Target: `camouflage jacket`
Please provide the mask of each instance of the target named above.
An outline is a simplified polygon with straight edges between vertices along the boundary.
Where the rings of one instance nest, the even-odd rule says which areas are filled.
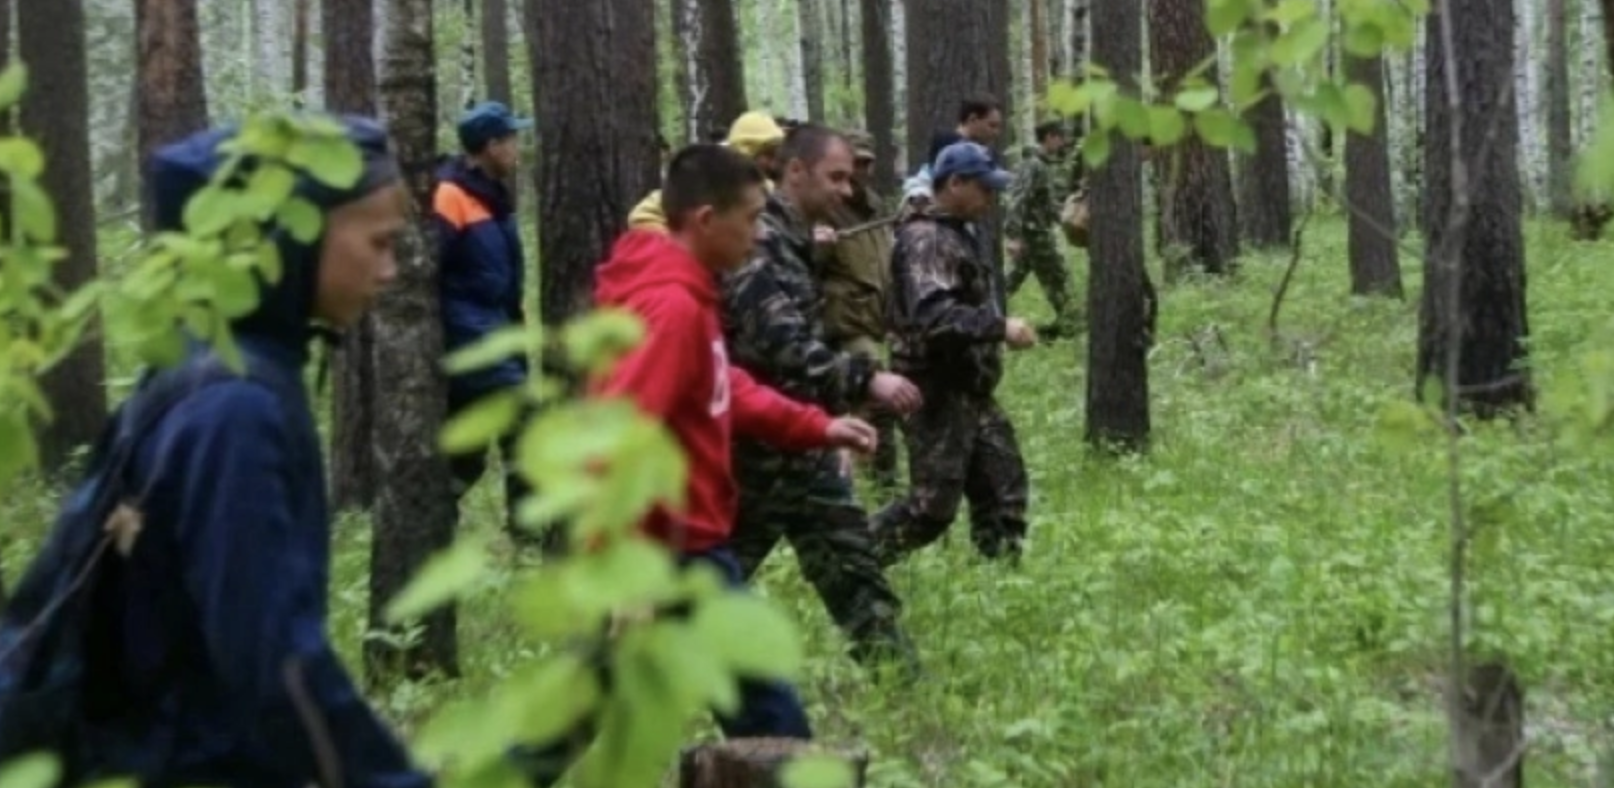
[[[1005,234],[1007,238],[1024,239],[1030,236],[1052,235],[1059,223],[1059,213],[1063,198],[1060,193],[1056,163],[1039,148],[1033,146],[1027,149],[1008,196],[1008,207]]]
[[[760,222],[757,245],[750,262],[723,278],[723,325],[731,360],[758,380],[799,401],[814,403],[833,413],[847,413],[863,401],[876,366],[874,360],[837,351],[827,342],[823,322],[823,299],[812,262],[814,253],[810,227],[780,196],[771,196]]]
[[[883,342],[885,337],[885,303],[890,280],[891,228],[887,225],[864,229],[838,240],[833,246],[819,250],[820,266],[825,305],[825,326],[831,342],[842,343],[861,338]],[[878,196],[866,188],[859,188],[851,201],[837,209],[831,221],[832,226],[840,230],[885,218],[887,209]]]
[[[928,386],[939,386],[980,394],[992,393],[1002,376],[1002,344],[1006,331],[998,278],[980,232],[973,224],[929,209],[909,217],[898,230],[892,258],[892,294],[889,312],[893,337],[892,368]]]

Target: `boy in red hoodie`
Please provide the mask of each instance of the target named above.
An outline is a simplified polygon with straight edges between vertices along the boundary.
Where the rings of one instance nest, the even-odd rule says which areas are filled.
[[[679,152],[669,163],[661,197],[669,234],[638,229],[622,236],[596,274],[596,305],[628,309],[645,322],[646,340],[591,387],[593,396],[625,396],[668,427],[686,452],[689,473],[685,504],[680,511],[659,510],[648,516],[644,531],[678,555],[681,563],[709,562],[736,588],[744,586],[740,567],[727,547],[739,497],[731,466],[731,436],[741,435],[789,450],[847,448],[866,453],[876,448],[876,430],[856,418],[833,418],[815,407],[790,400],[728,364],[719,315],[720,293],[715,274],[742,265],[748,258],[765,199],[763,174],[752,161],[733,149],[716,145],[693,145]],[[718,718],[727,737],[812,738],[809,722],[793,688],[781,682],[742,681],[740,708],[734,718]],[[562,744],[518,753],[532,782],[545,786],[559,779],[575,752]]]

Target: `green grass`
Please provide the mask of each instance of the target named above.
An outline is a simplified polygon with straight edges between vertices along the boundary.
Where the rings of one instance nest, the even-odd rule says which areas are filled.
[[[912,690],[874,682],[842,654],[843,643],[784,548],[765,567],[759,587],[798,619],[810,653],[804,693],[824,739],[862,742],[872,751],[875,786],[1429,786],[1446,781],[1440,675],[1446,639],[1447,531],[1444,462],[1439,441],[1386,435],[1378,426],[1385,405],[1410,398],[1418,264],[1403,259],[1413,291],[1407,303],[1348,299],[1343,221],[1315,219],[1282,318],[1279,348],[1269,345],[1265,318],[1288,255],[1251,255],[1233,281],[1186,283],[1162,290],[1161,339],[1150,364],[1155,447],[1145,458],[1109,462],[1089,455],[1081,444],[1085,345],[1063,341],[1013,356],[1002,399],[1017,423],[1032,481],[1032,541],[1022,569],[1011,571],[976,560],[962,531],[892,571],[930,677]],[[1540,420],[1517,426],[1484,427],[1465,443],[1466,488],[1481,529],[1472,563],[1476,653],[1505,653],[1525,683],[1533,745],[1526,764],[1533,786],[1585,786],[1609,742],[1614,666],[1614,450],[1555,438]],[[1528,233],[1532,342],[1538,381],[1546,392],[1577,384],[1580,359],[1608,337],[1614,249],[1568,242],[1557,228],[1532,224]],[[398,685],[376,699],[389,716],[410,728],[440,702],[463,694],[540,652],[498,614],[505,574],[521,557],[506,552],[501,569],[461,613],[463,684]],[[358,517],[338,525],[331,622],[344,652],[355,665],[365,601],[368,530]],[[8,523],[43,523],[53,504],[38,487],[7,494],[1,513]],[[483,484],[468,501],[470,526],[494,532],[499,506],[493,484]],[[1050,315],[1034,283],[1014,303],[1038,323]],[[32,548],[26,538],[4,540],[9,576]],[[1209,336],[1214,325],[1227,342],[1196,353],[1191,336]],[[691,738],[713,733],[704,720],[691,726]]]

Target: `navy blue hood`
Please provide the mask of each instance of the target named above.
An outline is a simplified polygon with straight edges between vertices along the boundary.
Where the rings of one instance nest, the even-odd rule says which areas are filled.
[[[315,333],[312,314],[318,277],[318,261],[323,235],[312,244],[301,244],[271,222],[264,230],[279,249],[284,274],[275,284],[260,281],[262,299],[255,310],[232,321],[232,331],[239,336],[269,340],[306,359],[308,342]],[[228,155],[219,146],[234,137],[239,127],[231,125],[197,133],[158,149],[147,164],[147,187],[153,209],[154,230],[182,232],[185,204],[207,184]],[[311,201],[324,215],[334,208],[354,201],[399,178],[399,167],[389,148],[386,129],[373,120],[351,116],[335,118],[344,127],[348,140],[359,148],[364,164],[363,174],[352,187],[335,190],[300,172],[294,193]],[[243,177],[251,173],[250,161],[241,171]]]
[[[470,163],[469,159],[463,156],[453,156],[440,161],[435,173],[436,181],[456,184],[483,203],[495,219],[502,219],[514,211],[513,197],[505,184]]]

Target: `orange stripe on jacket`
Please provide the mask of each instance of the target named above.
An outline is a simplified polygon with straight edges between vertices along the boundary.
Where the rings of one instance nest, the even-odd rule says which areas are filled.
[[[491,220],[492,216],[488,209],[479,201],[457,184],[450,182],[443,182],[438,185],[433,198],[433,211],[456,229],[463,229],[474,223]]]

